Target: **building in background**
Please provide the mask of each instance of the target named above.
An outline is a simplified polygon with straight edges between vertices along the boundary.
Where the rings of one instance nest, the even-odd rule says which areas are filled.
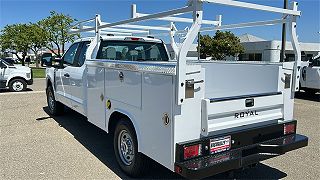
[[[245,49],[245,53],[239,55],[239,60],[242,61],[264,61],[279,62],[280,60],[281,45],[281,41],[277,40],[273,40],[269,41],[249,34],[245,34],[239,37],[240,41],[242,45],[243,45]],[[303,61],[307,61],[313,57],[317,56],[320,52],[320,43],[306,43],[300,42],[300,46],[302,54],[302,59]],[[294,57],[295,57],[293,50],[292,44],[290,42],[286,42],[286,56],[285,61],[294,61]]]
[[[280,40],[266,40],[262,38],[252,35],[248,34],[244,34],[239,37],[241,43],[245,49],[244,53],[239,55],[239,57],[227,57],[223,60],[232,61],[238,60],[241,61],[263,61],[280,62],[281,43],[282,44]],[[320,55],[320,43],[306,43],[300,42],[300,46],[302,54],[302,60],[307,61],[313,57]],[[294,54],[292,45],[290,42],[286,42],[286,57],[285,61],[294,61]],[[191,59],[198,59],[197,44],[193,44],[190,49],[187,56]],[[167,48],[169,53],[171,57],[174,57],[174,53],[172,48],[170,44],[167,44]]]

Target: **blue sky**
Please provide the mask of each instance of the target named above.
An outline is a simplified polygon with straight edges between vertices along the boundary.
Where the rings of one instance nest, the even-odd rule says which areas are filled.
[[[130,6],[132,3],[136,3],[138,7],[138,12],[147,13],[151,13],[163,11],[184,6],[187,2],[184,0],[134,0],[130,1],[126,0],[68,0],[0,0],[0,29],[9,24],[35,22],[48,16],[50,11],[54,10],[63,13],[68,14],[79,20],[88,19],[92,17],[97,13],[101,15],[103,21],[112,22],[129,18],[130,16]],[[299,4],[299,8],[302,12],[302,16],[298,20],[298,30],[299,40],[302,42],[320,42],[320,13],[320,0],[298,0]],[[205,19],[215,19],[215,15],[222,14],[223,16],[223,24],[237,23],[250,21],[276,19],[282,15],[270,13],[224,6],[215,4],[211,5],[205,4],[204,7],[205,11],[204,15]],[[233,31],[237,36],[246,33],[252,34],[269,40],[281,39],[281,25],[275,26],[248,28]],[[243,1],[275,6],[279,7],[283,7],[283,0],[241,0]],[[160,22],[158,23],[164,25],[166,22]],[[183,24],[178,27],[185,27]]]

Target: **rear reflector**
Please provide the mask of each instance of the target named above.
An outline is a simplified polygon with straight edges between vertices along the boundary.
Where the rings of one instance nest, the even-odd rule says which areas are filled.
[[[175,168],[175,172],[180,174],[182,172],[182,168],[181,167],[176,165]]]
[[[201,144],[197,144],[197,145],[188,146],[184,147],[184,158],[185,160],[188,159],[202,155],[201,154]]]
[[[286,135],[290,134],[295,133],[295,124],[285,124],[284,127],[284,135]]]

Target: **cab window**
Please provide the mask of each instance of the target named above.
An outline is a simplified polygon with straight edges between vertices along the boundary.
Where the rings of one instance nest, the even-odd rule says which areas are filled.
[[[97,59],[121,60],[126,61],[168,61],[169,59],[164,46],[162,43],[151,42],[135,41],[103,41],[100,46],[97,57]]]
[[[80,67],[81,66],[84,64],[86,56],[86,52],[90,43],[89,41],[85,41],[87,42],[83,42],[81,50],[79,56],[77,65]]]
[[[80,43],[76,43],[72,45],[64,55],[63,59],[64,63],[64,64],[73,65],[77,52],[77,51],[79,44]]]

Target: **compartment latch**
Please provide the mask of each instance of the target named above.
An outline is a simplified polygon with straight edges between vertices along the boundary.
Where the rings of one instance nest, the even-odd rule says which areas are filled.
[[[194,85],[198,83],[202,83],[205,81],[203,80],[198,81],[194,81],[194,79],[193,79],[189,80],[186,80],[185,92],[185,96],[186,100],[188,98],[194,98]]]

